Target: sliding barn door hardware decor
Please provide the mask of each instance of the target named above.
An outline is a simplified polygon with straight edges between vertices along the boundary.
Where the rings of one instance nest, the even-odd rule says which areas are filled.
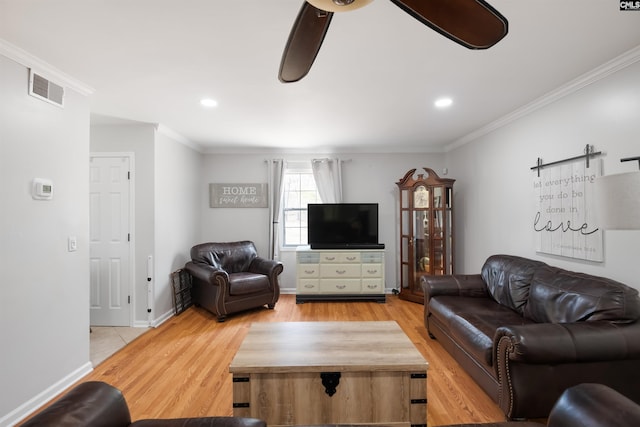
[[[540,175],[540,170],[544,167],[546,167],[562,163],[580,159],[584,158],[586,162],[586,167],[589,168],[589,162],[591,157],[593,157],[603,154],[600,151],[596,152],[592,151],[594,150],[592,145],[587,144],[584,150],[585,154],[573,157],[544,164],[541,158],[538,157],[536,166],[531,167],[531,170],[537,170],[538,178]],[[634,158],[629,160],[635,160]]]

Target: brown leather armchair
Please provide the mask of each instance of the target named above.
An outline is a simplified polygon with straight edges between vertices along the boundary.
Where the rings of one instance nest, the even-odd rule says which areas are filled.
[[[240,241],[238,242],[212,243],[214,242],[198,244],[191,249],[191,261],[186,264],[185,269],[192,275],[192,297],[194,304],[202,307],[216,315],[219,322],[223,322],[229,314],[267,305],[270,310],[274,308],[280,294],[278,280],[278,275],[282,273],[283,267],[282,263],[262,258],[258,256],[254,243],[250,241]]]

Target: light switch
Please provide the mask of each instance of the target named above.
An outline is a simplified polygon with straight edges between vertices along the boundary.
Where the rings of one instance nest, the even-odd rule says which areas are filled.
[[[74,236],[70,236],[68,239],[68,251],[71,252],[77,251],[77,238]]]

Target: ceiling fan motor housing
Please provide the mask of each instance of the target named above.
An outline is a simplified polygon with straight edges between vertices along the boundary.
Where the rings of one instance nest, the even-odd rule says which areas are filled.
[[[319,9],[324,10],[330,12],[339,12],[348,11],[360,8],[370,3],[373,0],[307,0],[308,3]]]

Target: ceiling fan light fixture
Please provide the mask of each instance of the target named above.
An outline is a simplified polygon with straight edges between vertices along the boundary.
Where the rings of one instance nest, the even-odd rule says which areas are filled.
[[[349,11],[357,9],[367,5],[374,0],[307,0],[307,2],[318,9],[330,12],[338,12]]]

